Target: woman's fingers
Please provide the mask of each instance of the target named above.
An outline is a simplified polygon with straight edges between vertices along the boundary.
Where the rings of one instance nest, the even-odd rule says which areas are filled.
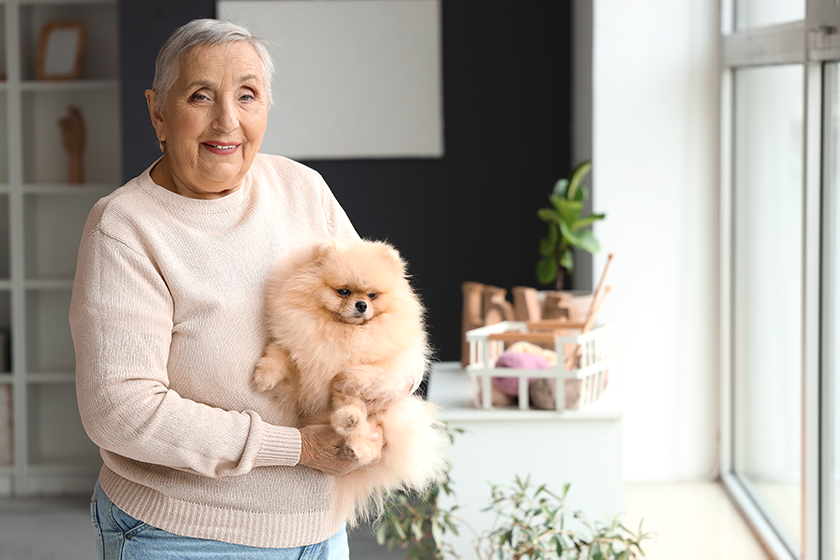
[[[313,425],[300,428],[301,438],[301,453],[299,464],[310,467],[330,475],[337,476],[344,475],[374,463],[379,460],[361,466],[357,461],[346,453],[342,452],[345,440],[343,436],[339,434],[329,425]],[[377,430],[371,430],[368,436],[369,440],[375,442],[381,438]]]

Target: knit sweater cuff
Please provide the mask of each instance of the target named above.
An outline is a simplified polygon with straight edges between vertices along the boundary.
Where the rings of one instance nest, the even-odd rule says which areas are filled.
[[[301,439],[300,430],[293,428],[276,426],[265,424],[260,450],[255,460],[254,467],[269,466],[296,466],[300,458],[301,448]]]

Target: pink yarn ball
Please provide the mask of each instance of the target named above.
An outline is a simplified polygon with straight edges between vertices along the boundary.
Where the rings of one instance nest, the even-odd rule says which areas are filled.
[[[518,378],[514,377],[496,377],[492,379],[494,387],[503,394],[513,397],[518,396]]]
[[[496,368],[531,369],[547,369],[550,365],[544,357],[536,354],[506,352],[497,359]],[[505,395],[512,396],[518,396],[518,388],[519,378],[515,377],[493,377],[493,383],[495,388]],[[533,379],[528,379],[529,384]]]

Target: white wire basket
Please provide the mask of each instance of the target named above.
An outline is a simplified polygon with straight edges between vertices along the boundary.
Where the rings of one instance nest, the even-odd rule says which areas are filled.
[[[470,362],[466,369],[474,385],[475,407],[487,409],[495,408],[492,401],[493,378],[517,378],[518,384],[517,398],[519,410],[531,409],[529,384],[536,379],[544,379],[553,382],[554,408],[558,413],[567,410],[578,410],[599,400],[607,387],[610,368],[614,365],[616,352],[614,330],[611,324],[600,325],[583,334],[573,334],[571,330],[529,331],[529,323],[506,321],[468,331],[466,337],[470,347]],[[553,347],[557,357],[557,364],[547,369],[496,368],[496,362],[508,346],[521,341]]]

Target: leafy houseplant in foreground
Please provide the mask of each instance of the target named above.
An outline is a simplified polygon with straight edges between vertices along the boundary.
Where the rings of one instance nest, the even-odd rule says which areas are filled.
[[[377,542],[381,545],[386,545],[390,551],[395,544],[405,549],[409,560],[441,560],[458,557],[450,545],[443,541],[446,530],[458,535],[458,529],[453,513],[459,507],[456,505],[444,510],[438,505],[438,498],[441,493],[452,495],[448,471],[440,484],[431,487],[421,495],[398,493],[392,496],[386,506],[385,512],[376,533]]]
[[[572,248],[579,248],[594,253],[600,251],[600,245],[590,228],[595,221],[604,219],[606,214],[591,214],[584,217],[580,217],[589,191],[580,183],[592,167],[591,161],[585,161],[575,168],[568,179],[562,179],[557,182],[549,198],[552,207],[538,209],[538,217],[548,224],[548,235],[540,240],[539,250],[541,257],[537,262],[536,275],[539,282],[543,284],[550,284],[554,282],[558,291],[562,290],[565,273],[572,273],[574,266],[574,259]]]
[[[644,556],[640,543],[650,537],[641,530],[635,534],[615,520],[608,524],[590,523],[581,512],[568,509],[565,505],[565,499],[569,489],[569,484],[564,485],[563,493],[558,496],[547,489],[545,485],[534,488],[530,483],[530,479],[523,480],[517,477],[514,485],[509,487],[492,486],[491,506],[486,509],[497,513],[499,526],[480,540],[478,548],[479,556],[486,559],[495,558],[500,560],[541,559],[568,560],[629,560]]]
[[[534,488],[529,479],[523,480],[517,476],[514,486],[492,486],[490,511],[497,513],[496,528],[480,537],[476,548],[477,558],[488,560],[629,560],[644,556],[640,543],[650,538],[640,527],[636,534],[614,520],[607,524],[589,522],[581,512],[571,510],[564,505],[569,485],[564,485],[562,496],[558,496],[547,489],[545,485]],[[459,558],[452,547],[443,540],[447,531],[457,535],[459,520],[453,515],[458,505],[442,510],[436,501],[441,492],[452,495],[448,474],[444,482],[431,488],[422,496],[395,495],[386,507],[386,512],[377,531],[377,541],[391,550],[395,544],[405,549],[409,560],[445,560],[449,558]]]

